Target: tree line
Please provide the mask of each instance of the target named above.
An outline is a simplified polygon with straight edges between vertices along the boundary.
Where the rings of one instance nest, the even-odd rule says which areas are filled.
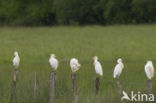
[[[156,0],[0,0],[0,25],[25,25],[23,26],[32,25],[80,25],[99,24],[103,25],[112,24],[129,24],[148,23],[152,23],[156,22]]]

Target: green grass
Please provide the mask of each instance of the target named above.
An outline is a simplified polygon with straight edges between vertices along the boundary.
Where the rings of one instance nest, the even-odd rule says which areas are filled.
[[[57,73],[55,103],[72,103],[72,91],[71,70],[69,64],[70,58],[74,57],[78,58],[82,66],[80,70],[77,73],[78,77],[78,81],[79,103],[120,103],[120,98],[117,87],[116,82],[113,78],[113,71],[116,64],[116,60],[120,57],[122,58],[125,65],[125,67],[121,76],[121,82],[124,90],[128,93],[132,90],[136,91],[134,92],[140,91],[145,94],[145,87],[147,78],[144,72],[144,66],[147,60],[152,60],[155,65],[156,63],[156,25],[127,25],[105,26],[95,26],[73,27],[49,27],[23,28],[25,27],[17,28],[9,28],[5,27],[0,29],[0,103],[13,103],[10,100],[11,89],[13,74],[14,67],[12,65],[13,53],[16,49],[19,53],[21,60],[19,71],[19,80],[17,90],[17,103],[34,103],[33,96],[33,90],[34,72],[36,71],[39,76],[39,98],[36,103],[48,103],[49,93],[49,85],[50,73],[51,69],[48,60],[51,53],[55,53],[59,61],[59,67]],[[95,101],[94,98],[94,78],[96,75],[94,70],[92,57],[96,55],[99,57],[99,61],[102,63],[104,74],[103,78],[101,76],[100,92]],[[154,94],[156,94],[156,78],[153,78],[154,85],[153,90]]]

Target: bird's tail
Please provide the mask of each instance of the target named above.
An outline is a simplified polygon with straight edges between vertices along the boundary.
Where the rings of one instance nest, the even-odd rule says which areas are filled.
[[[100,73],[100,76],[103,76],[103,73]]]

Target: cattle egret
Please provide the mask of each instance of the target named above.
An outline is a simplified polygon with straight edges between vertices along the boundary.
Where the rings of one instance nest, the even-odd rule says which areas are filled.
[[[154,68],[152,62],[153,61],[147,61],[147,62],[144,69],[145,69],[145,72],[148,78],[148,79],[152,79],[152,78],[154,75]]]
[[[55,54],[51,54],[49,61],[51,67],[55,70],[57,70],[58,66],[58,61],[55,57]]]
[[[101,76],[103,76],[103,72],[101,64],[98,60],[98,57],[96,56],[93,58],[94,62],[95,72]]]
[[[13,62],[13,66],[15,66],[16,70],[19,66],[20,60],[20,58],[17,51],[15,51],[14,54],[15,58],[14,56]]]
[[[78,63],[78,59],[74,58],[73,57],[70,61],[70,65],[72,72],[77,72],[75,71],[79,70],[80,66],[81,66],[79,62]]]
[[[119,77],[122,72],[123,67],[124,69],[124,64],[122,63],[122,59],[120,57],[117,61],[118,64],[115,66],[114,73],[113,77],[115,77],[113,78]]]

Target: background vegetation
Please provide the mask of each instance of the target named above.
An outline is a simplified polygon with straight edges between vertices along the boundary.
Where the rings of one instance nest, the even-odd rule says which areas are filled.
[[[22,28],[0,28],[0,103],[13,103],[10,99],[11,90],[12,86],[13,74],[14,68],[12,64],[12,60],[14,56],[13,53],[16,49],[18,51],[21,58],[21,61],[19,71],[19,80],[17,88],[17,100],[15,103],[35,103],[33,96],[34,76],[34,72],[37,72],[39,76],[39,92],[38,99],[36,103],[48,103],[49,95],[49,88],[50,76],[51,68],[48,62],[51,53],[55,53],[59,61],[59,67],[57,71],[56,90],[55,103],[72,103],[72,91],[71,70],[69,64],[70,58],[74,57],[78,58],[82,66],[77,73],[78,77],[78,85],[79,103],[121,103],[121,98],[119,94],[115,79],[113,79],[113,71],[116,64],[116,60],[121,57],[125,66],[121,75],[120,79],[124,89],[129,95],[132,90],[136,93],[139,91],[142,93],[146,93],[146,84],[147,78],[144,71],[144,66],[147,60],[152,60],[155,67],[156,67],[156,34],[156,25],[126,25],[121,26],[97,26],[75,27],[46,27],[30,28],[26,27]],[[93,63],[92,57],[96,55],[99,57],[99,61],[102,63],[104,75],[101,79],[100,90],[99,94],[96,101],[94,101],[94,79],[96,76],[94,68]],[[153,81],[154,83],[153,88],[153,92],[156,96],[156,79],[154,76]]]
[[[156,0],[0,0],[0,25],[26,25],[24,26],[31,25],[74,25],[93,24],[114,24],[145,23],[151,23],[156,22]]]

